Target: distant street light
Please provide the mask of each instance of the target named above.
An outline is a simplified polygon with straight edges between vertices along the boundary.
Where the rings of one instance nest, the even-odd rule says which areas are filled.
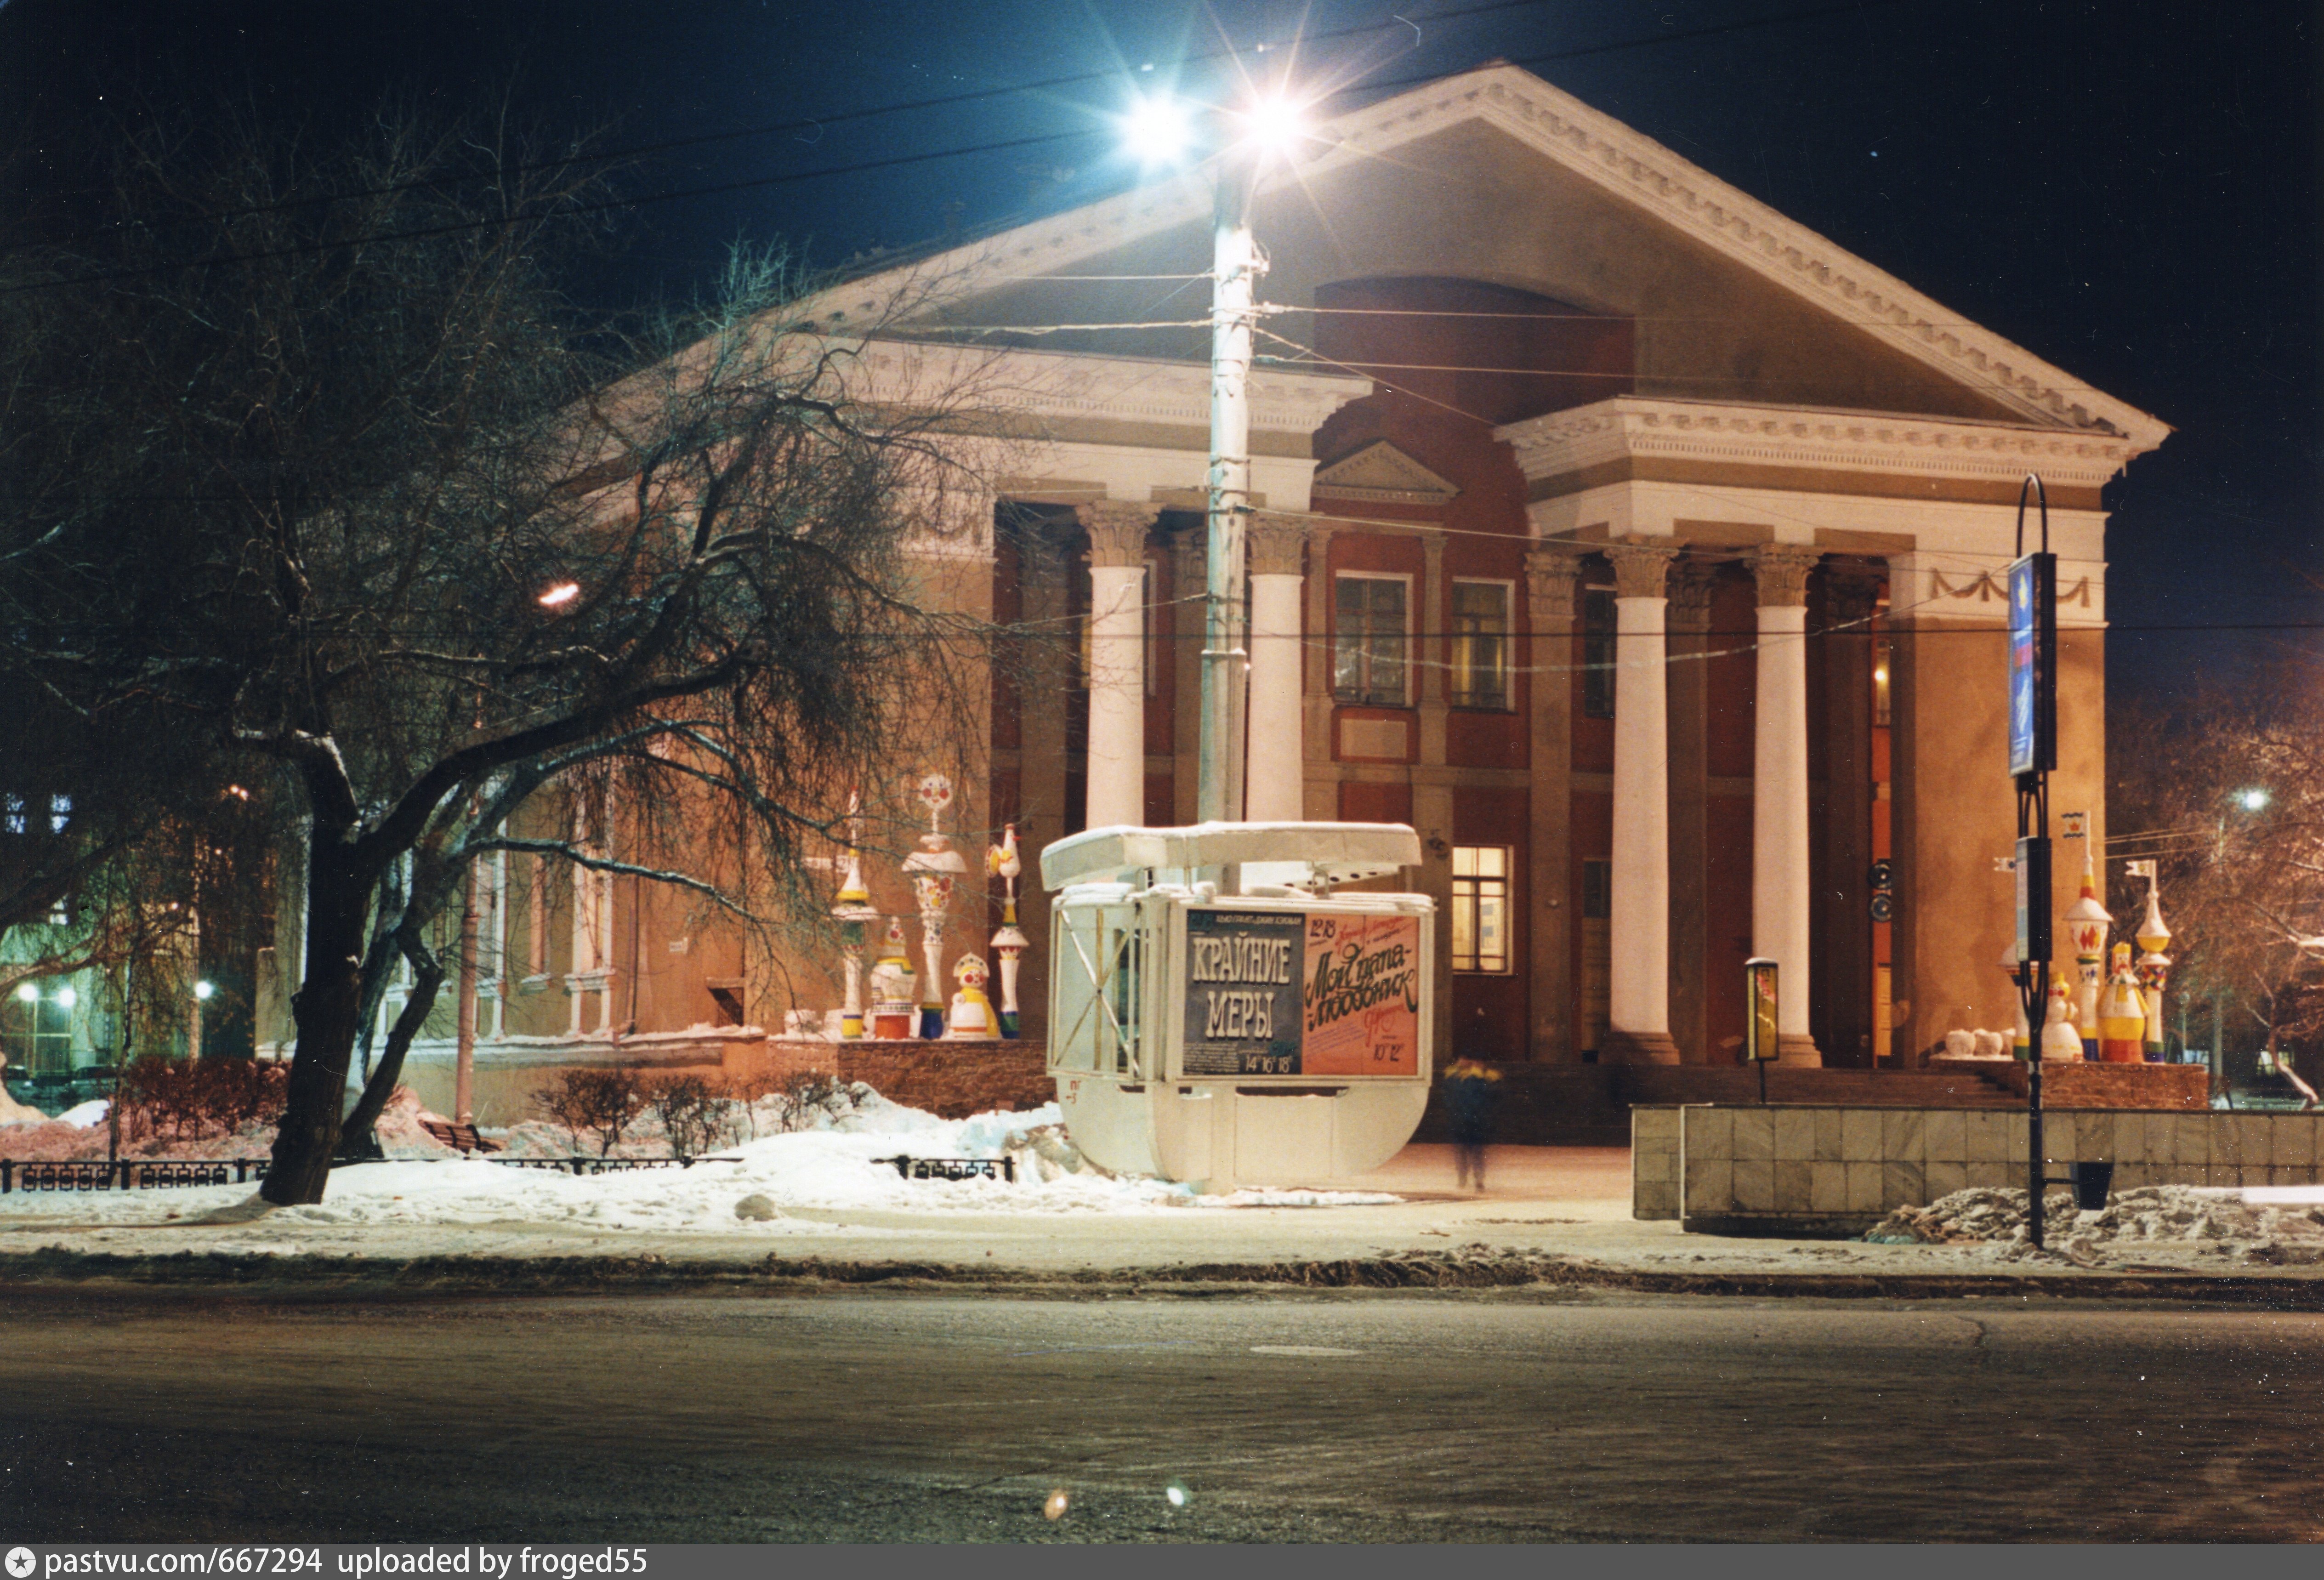
[[[28,982],[21,984],[16,989],[15,995],[20,1002],[31,1003],[37,1002],[39,996],[39,990],[36,984]]]
[[[2238,792],[2236,799],[2239,804],[2246,811],[2255,813],[2265,809],[2271,799],[2268,790],[2259,788],[2251,788]]]
[[[553,609],[560,608],[570,603],[578,596],[580,589],[577,583],[568,581],[557,584],[540,595],[538,601],[542,606]]]
[[[215,985],[208,980],[199,980],[195,983],[193,990],[195,997],[199,1001],[207,1002],[214,996]]]
[[[77,1003],[77,991],[68,984],[58,989],[53,997],[53,1002],[60,1007],[68,1009],[74,1007]]]

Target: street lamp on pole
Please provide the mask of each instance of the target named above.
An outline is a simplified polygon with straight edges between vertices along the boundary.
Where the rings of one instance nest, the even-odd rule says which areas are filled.
[[[1211,376],[1211,437],[1206,484],[1205,617],[1202,671],[1197,821],[1240,821],[1243,805],[1245,702],[1247,698],[1246,554],[1250,485],[1249,380],[1258,310],[1255,291],[1267,268],[1252,233],[1251,217],[1259,175],[1267,159],[1287,153],[1305,134],[1301,106],[1288,97],[1274,94],[1229,116],[1233,134],[1219,158],[1214,192]],[[1149,162],[1167,161],[1186,146],[1192,136],[1186,114],[1169,101],[1148,99],[1125,118],[1125,134],[1135,152]]]

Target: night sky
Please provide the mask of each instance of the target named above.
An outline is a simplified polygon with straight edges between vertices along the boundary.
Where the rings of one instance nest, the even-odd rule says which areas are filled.
[[[306,0],[0,0],[0,223],[21,234],[82,175],[60,152],[157,100],[246,96],[280,119],[326,127],[398,90],[466,108],[512,97],[530,119],[558,129],[597,127],[609,151],[713,138],[642,154],[619,180],[632,198],[620,262],[587,285],[607,305],[695,290],[733,238],[788,242],[821,265],[1085,201],[1130,183],[1108,120],[1136,86],[1170,79],[1215,92],[1226,48],[1269,64],[1304,33],[1301,69],[1377,91],[1501,58],[1516,61],[2082,379],[2159,416],[2180,431],[2110,488],[2111,679],[2117,695],[2163,695],[2188,675],[2228,675],[2301,632],[2220,633],[2183,628],[2324,621],[2324,535],[2319,525],[2319,6],[2293,0],[2092,4],[2079,0],[1413,0],[1179,5],[1166,0],[889,0],[877,5],[768,0],[518,0],[358,7]]]

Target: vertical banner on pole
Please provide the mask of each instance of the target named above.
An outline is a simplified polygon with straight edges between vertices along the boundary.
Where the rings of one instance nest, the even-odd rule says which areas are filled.
[[[2056,766],[2056,556],[2041,552],[2020,557],[2009,568],[2009,772],[2013,779],[2024,774],[2052,772]]]

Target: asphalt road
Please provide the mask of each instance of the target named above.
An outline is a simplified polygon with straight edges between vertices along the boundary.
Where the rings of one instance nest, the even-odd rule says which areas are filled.
[[[0,1540],[791,1540],[2311,1539],[2324,1317],[1976,1301],[1911,1305],[1525,1296],[1475,1298],[1340,1296],[1050,1301],[882,1296],[452,1302],[365,1307],[12,1299],[0,1308]]]

